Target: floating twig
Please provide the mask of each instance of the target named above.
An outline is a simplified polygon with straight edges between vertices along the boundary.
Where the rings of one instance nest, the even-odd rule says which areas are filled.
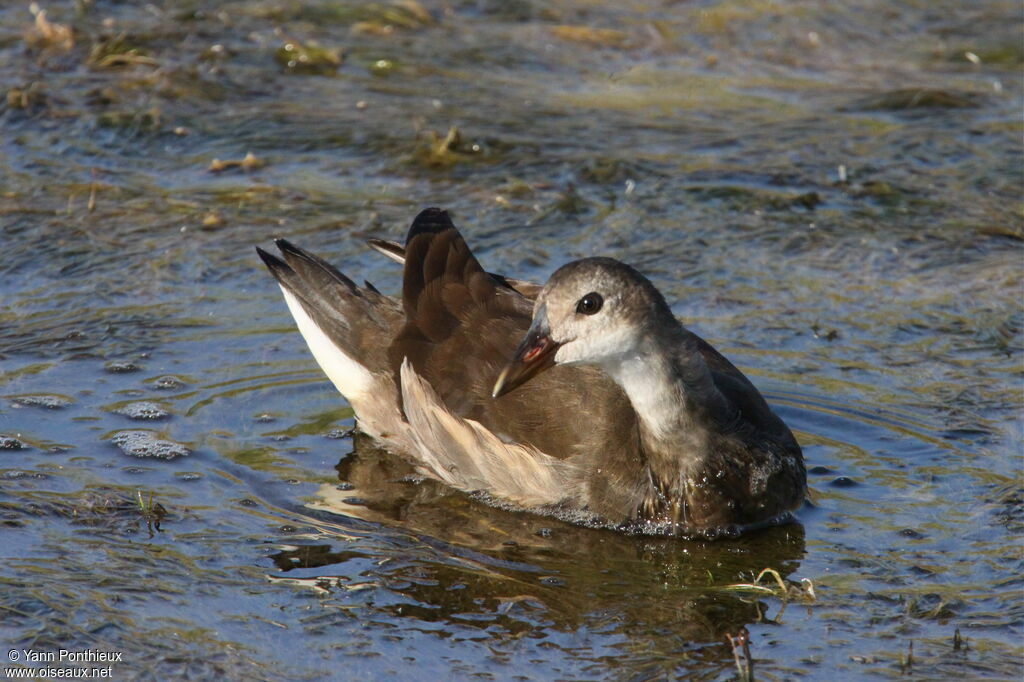
[[[234,168],[239,168],[245,171],[251,171],[263,167],[266,163],[257,157],[250,151],[240,160],[221,160],[216,158],[212,161],[208,170],[215,173]]]
[[[736,636],[726,634],[726,639],[732,649],[739,677],[742,682],[753,682],[752,659],[750,652],[750,647],[749,632],[746,627],[741,627]]]

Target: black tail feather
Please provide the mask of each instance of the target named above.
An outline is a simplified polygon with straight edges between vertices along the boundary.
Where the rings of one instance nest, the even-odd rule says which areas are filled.
[[[275,274],[275,277],[278,271],[290,271],[291,269],[287,264],[276,256],[256,246],[256,251],[261,259],[271,272]]]
[[[407,234],[405,242],[407,249],[411,240],[417,235],[431,233],[439,233],[449,229],[454,229],[454,225],[447,211],[434,207],[422,210],[415,218]]]
[[[281,251],[285,261],[291,269],[297,273],[301,279],[311,286],[331,284],[322,280],[329,279],[348,287],[354,294],[359,290],[355,282],[346,276],[329,263],[319,257],[300,248],[285,239],[276,239],[275,243]]]

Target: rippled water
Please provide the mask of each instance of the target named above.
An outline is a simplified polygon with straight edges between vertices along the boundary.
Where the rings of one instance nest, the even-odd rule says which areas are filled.
[[[119,651],[114,678],[393,678],[592,679],[735,678],[738,666],[726,637],[748,629],[754,679],[891,677],[1020,677],[1022,656],[1022,292],[1021,9],[1012,2],[563,2],[469,0],[440,3],[111,2],[48,4],[40,28],[23,5],[0,8],[0,236],[0,639],[10,649]],[[354,416],[316,367],[252,246],[282,235],[395,293],[401,270],[363,247],[367,237],[400,238],[419,208],[446,206],[488,269],[537,281],[574,256],[611,254],[648,272],[687,323],[745,369],[797,434],[807,457],[812,499],[794,524],[715,544],[626,536],[502,510],[430,483],[410,483],[406,463],[350,433]],[[307,50],[313,42],[344,59],[308,74],[289,67],[288,44]],[[780,572],[789,594],[744,588],[766,567]],[[250,151],[258,161],[213,173],[213,160],[241,161]]]

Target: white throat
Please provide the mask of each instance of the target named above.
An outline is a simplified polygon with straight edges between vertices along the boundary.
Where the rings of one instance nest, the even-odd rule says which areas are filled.
[[[664,358],[650,355],[634,354],[620,358],[614,365],[607,365],[604,369],[622,388],[631,402],[641,421],[654,438],[663,439],[682,426],[687,414],[685,393]]]

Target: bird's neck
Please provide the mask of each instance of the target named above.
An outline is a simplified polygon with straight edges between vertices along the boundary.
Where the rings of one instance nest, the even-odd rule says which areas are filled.
[[[716,411],[722,409],[723,398],[714,385],[710,372],[696,348],[692,335],[680,327],[664,335],[646,337],[635,350],[605,369],[625,392],[638,416],[644,449],[653,460],[651,464],[659,469],[678,468],[699,459],[707,452],[708,440],[712,433]]]

